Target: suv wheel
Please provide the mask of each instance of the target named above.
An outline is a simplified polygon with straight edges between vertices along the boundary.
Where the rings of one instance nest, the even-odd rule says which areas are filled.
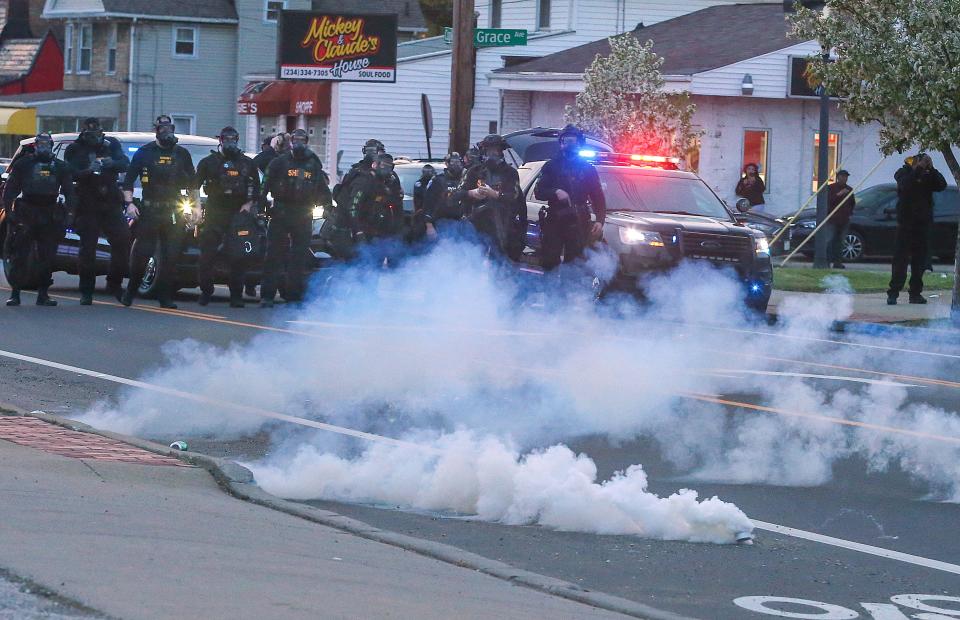
[[[861,260],[864,256],[865,246],[862,236],[857,231],[849,231],[843,241],[841,252],[842,258],[846,261],[853,262]]]
[[[161,268],[163,259],[159,247],[154,255],[148,259],[143,279],[138,290],[138,295],[143,298],[154,299],[158,296],[159,288],[158,275]],[[181,287],[178,283],[174,283],[170,290],[171,295],[175,294]]]

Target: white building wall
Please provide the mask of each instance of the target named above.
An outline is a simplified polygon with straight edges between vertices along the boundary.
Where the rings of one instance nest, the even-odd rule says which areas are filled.
[[[693,96],[698,109],[693,122],[705,131],[702,140],[699,175],[731,206],[735,201],[734,189],[739,178],[743,160],[743,136],[746,129],[769,129],[768,183],[767,210],[777,215],[795,212],[812,194],[814,163],[814,137],[819,127],[819,101],[802,99],[762,99],[742,97]],[[879,134],[877,125],[859,126],[846,120],[834,105],[831,116],[831,131],[840,133],[840,166],[851,172],[851,184],[857,186],[883,157],[877,147]],[[563,113],[565,106],[573,101],[574,93],[535,93],[530,93],[530,121],[533,126],[557,126],[564,122]],[[890,156],[866,181],[864,187],[891,182],[896,169],[902,165],[903,157]],[[940,155],[934,154],[935,165],[942,170],[947,170]],[[522,97],[511,97],[504,101],[522,103]],[[520,114],[505,107],[504,114]]]
[[[818,53],[820,49],[816,42],[810,41],[744,61],[694,75],[688,89],[696,94],[711,95],[719,95],[737,97],[741,95],[741,85],[745,75],[752,75],[754,87],[753,98],[782,98],[788,95],[789,67],[790,57],[804,57]]]

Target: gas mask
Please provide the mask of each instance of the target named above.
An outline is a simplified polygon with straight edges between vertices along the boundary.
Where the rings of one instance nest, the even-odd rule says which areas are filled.
[[[241,153],[238,137],[234,136],[222,136],[221,138],[220,145],[221,151],[225,157],[232,159],[237,157]]]
[[[91,128],[82,131],[80,135],[80,141],[85,145],[93,147],[98,147],[102,145],[104,141],[104,136],[102,130]]]
[[[565,136],[560,139],[560,150],[564,157],[568,159],[573,159],[577,157],[580,149],[580,145],[578,139],[574,136]]]
[[[504,162],[503,153],[498,149],[489,149],[485,151],[483,161],[488,168],[494,168]]]
[[[421,180],[425,183],[432,179],[436,174],[435,169],[431,166],[427,165],[422,169],[421,176]]]
[[[378,178],[385,180],[389,179],[393,176],[394,168],[394,164],[384,163],[382,162],[377,165],[375,172]]]
[[[175,134],[175,125],[159,125],[156,129],[156,141],[164,148],[171,148],[177,144],[178,140]]]
[[[464,167],[461,159],[458,157],[456,158],[452,158],[448,161],[447,166],[447,170],[453,178],[458,178],[462,175]]]
[[[45,137],[37,138],[34,146],[37,159],[44,163],[50,163],[53,159],[53,140],[48,136]]]

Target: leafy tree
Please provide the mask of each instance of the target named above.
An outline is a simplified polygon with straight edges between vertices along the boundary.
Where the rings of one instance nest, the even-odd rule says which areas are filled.
[[[628,152],[640,150],[645,153],[686,157],[700,133],[692,128],[692,120],[696,107],[690,102],[689,93],[670,94],[664,91],[664,81],[660,71],[664,59],[652,51],[653,41],[642,43],[631,33],[609,38],[610,52],[608,56],[598,55],[584,73],[585,89],[577,95],[574,105],[566,107],[567,121],[576,124],[585,131],[611,144],[617,151]]]
[[[427,36],[437,36],[443,34],[444,28],[452,26],[453,10],[453,0],[419,0],[421,9],[427,24],[428,29]]]
[[[812,70],[831,92],[843,97],[841,108],[850,120],[861,124],[877,122],[880,127],[880,147],[885,156],[915,148],[940,151],[956,181],[960,185],[960,165],[953,148],[960,143],[960,0],[829,0],[823,13],[799,7],[793,21],[796,34],[803,39],[817,39],[825,49],[832,49],[832,63],[820,58],[813,59]],[[954,289],[952,315],[954,322],[960,323],[960,281],[958,277]],[[955,271],[960,275],[960,254],[958,250]],[[960,250],[959,234],[956,248]]]

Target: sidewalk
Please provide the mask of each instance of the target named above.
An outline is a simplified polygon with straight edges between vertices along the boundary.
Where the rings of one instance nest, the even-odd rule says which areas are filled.
[[[613,618],[621,616],[512,585],[507,582],[236,499],[223,492],[205,470],[176,463],[126,445],[90,435],[81,455],[71,432],[28,418],[0,418],[0,454],[0,567],[108,615],[120,618],[371,618]],[[63,456],[54,452],[79,454],[82,458]]]
[[[901,294],[898,305],[888,307],[886,293],[853,294],[853,313],[849,320],[853,321],[875,323],[895,323],[926,320],[937,321],[949,319],[952,296],[951,291],[933,291],[924,294],[929,303],[925,305],[908,304],[908,297],[906,293]],[[777,309],[787,297],[808,298],[811,302],[824,299],[825,293],[784,292],[775,290],[772,295],[768,312],[777,315]]]

